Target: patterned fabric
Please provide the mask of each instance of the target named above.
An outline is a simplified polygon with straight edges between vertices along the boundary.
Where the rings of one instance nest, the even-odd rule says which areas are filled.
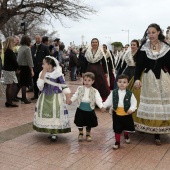
[[[18,82],[15,71],[9,71],[3,70],[4,82],[4,84],[7,84],[18,83]]]
[[[71,131],[70,122],[69,123],[68,113],[65,102],[63,92],[62,85],[66,87],[65,82],[62,76],[58,76],[62,74],[58,74],[57,78],[55,73],[53,78],[52,79],[52,75],[48,75],[48,81],[45,81],[43,88],[39,97],[36,104],[34,118],[33,124],[33,128],[37,131],[41,132],[54,133],[67,133]]]
[[[85,58],[86,58],[88,62],[92,63],[96,63],[97,62],[103,58],[103,54],[101,49],[99,47],[96,53],[94,54],[92,54],[92,50],[91,47],[89,47],[86,52],[85,54]]]
[[[159,52],[155,55],[153,53],[150,49],[150,41],[147,41],[142,47],[140,50],[143,51],[145,51],[147,55],[147,57],[151,59],[156,60],[162,57],[170,50],[170,46],[169,46],[166,44],[162,42],[161,43],[161,48]]]
[[[126,92],[126,94],[124,98],[124,109],[126,113],[130,107],[130,101],[132,94],[132,92],[131,91],[127,89]],[[116,110],[118,107],[119,97],[118,93],[118,89],[114,89],[116,90],[113,90],[113,108],[116,112]]]
[[[90,106],[92,109],[92,111],[95,107],[95,92],[96,94],[95,88],[91,87],[89,92]],[[80,88],[79,86],[78,93],[78,99],[77,100],[79,106],[81,102],[85,92],[85,88],[86,87],[82,86]]]
[[[132,114],[135,126],[135,130],[147,133],[154,134],[169,134],[170,132],[170,120],[150,120],[145,118],[141,118],[137,116],[137,109],[133,115]],[[135,96],[137,100],[137,105],[139,108],[140,100],[141,88],[139,89],[134,88],[133,83],[134,85],[134,79],[133,77],[129,84],[129,89],[132,91]],[[142,75],[140,79],[141,83],[142,81],[145,73],[142,73]]]
[[[155,77],[154,73],[150,70],[149,72],[144,74],[142,80],[142,85],[141,89],[140,102],[137,114],[138,117],[151,120],[170,120],[170,77],[169,73],[165,73],[165,72],[161,70],[161,75],[160,79],[155,79]]]
[[[131,52],[130,50],[129,52],[125,54],[125,60],[128,66],[135,66],[135,64],[132,53]]]

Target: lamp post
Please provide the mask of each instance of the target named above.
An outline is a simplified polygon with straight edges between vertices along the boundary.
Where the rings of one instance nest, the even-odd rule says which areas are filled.
[[[129,43],[129,29],[127,30],[121,30],[127,32],[128,34],[128,45]]]
[[[24,36],[26,32],[26,23],[24,21],[21,23],[21,27],[23,28]]]

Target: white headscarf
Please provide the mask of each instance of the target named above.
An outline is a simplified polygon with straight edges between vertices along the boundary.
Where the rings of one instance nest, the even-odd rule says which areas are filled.
[[[51,59],[53,59],[56,64],[56,66],[54,68],[55,70],[61,73],[62,73],[62,69],[60,65],[59,64],[58,60],[54,57],[50,56],[45,56]]]

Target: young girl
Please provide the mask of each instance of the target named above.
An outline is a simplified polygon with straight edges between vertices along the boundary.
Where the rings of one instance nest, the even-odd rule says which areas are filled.
[[[114,147],[113,145],[113,149],[118,149],[120,146],[120,134],[124,131],[125,142],[128,143],[130,143],[130,139],[128,135],[128,131],[133,132],[135,131],[134,124],[132,117],[132,113],[136,110],[137,103],[136,99],[132,93],[132,92],[126,89],[128,86],[128,76],[121,74],[123,75],[118,76],[117,85],[118,87],[119,88],[112,91],[105,102],[103,103],[103,107],[105,108],[110,107],[112,106],[114,110],[113,111],[113,129],[115,133],[115,135],[116,141]],[[101,110],[104,111],[104,109]]]
[[[39,78],[37,82],[37,85],[41,92],[36,104],[35,111],[33,126],[33,127],[36,131],[43,132],[52,133],[51,138],[52,140],[56,140],[56,135],[54,134],[60,133],[64,133],[71,132],[70,123],[69,124],[68,113],[64,102],[64,94],[66,95],[66,99],[69,99],[70,91],[70,90],[65,83],[60,67],[57,60],[53,57],[47,56],[43,61],[43,66],[42,64],[43,69],[39,76]]]
[[[98,124],[97,118],[94,109],[95,109],[95,105],[96,103],[101,110],[102,106],[103,108],[102,99],[98,91],[94,88],[92,86],[95,80],[95,76],[94,74],[90,72],[86,72],[84,75],[83,80],[84,85],[83,86],[79,86],[76,92],[68,103],[69,104],[77,100],[78,104],[78,107],[76,111],[74,123],[75,123],[79,130],[79,133],[78,140],[81,141],[83,140],[83,127],[86,126],[86,139],[89,143],[92,140],[91,135],[91,129],[92,127],[96,127]]]

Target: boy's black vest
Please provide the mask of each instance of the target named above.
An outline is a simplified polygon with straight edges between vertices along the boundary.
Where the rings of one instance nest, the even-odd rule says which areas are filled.
[[[129,109],[131,104],[130,102],[132,94],[132,92],[130,90],[126,89],[126,93],[124,99],[124,110],[126,113]],[[118,91],[120,89],[116,89],[114,90],[113,91],[113,108],[116,112],[116,110],[118,107],[119,98]]]

